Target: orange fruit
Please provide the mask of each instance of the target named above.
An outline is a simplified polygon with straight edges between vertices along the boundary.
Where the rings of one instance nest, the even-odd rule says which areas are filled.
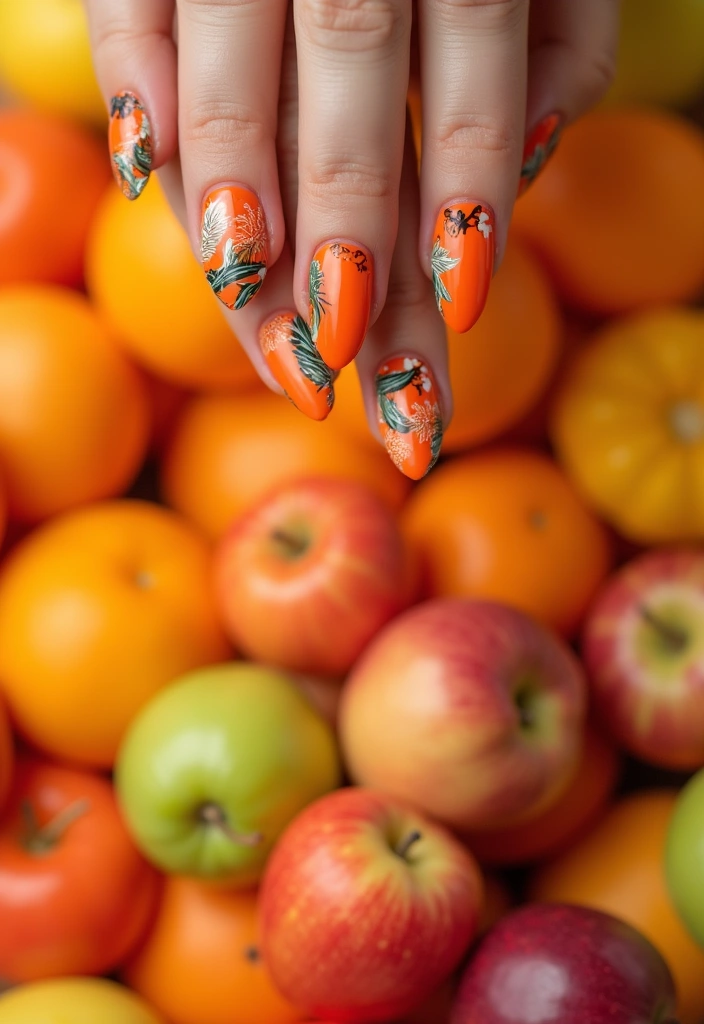
[[[79,504],[121,493],[131,482],[143,461],[149,435],[149,407],[143,380],[111,338],[86,299],[75,292],[50,286],[18,285],[0,290],[0,464],[7,489],[10,517],[32,523]]]
[[[89,292],[101,314],[132,355],[157,374],[185,387],[218,388],[249,386],[260,381],[221,312],[221,308],[193,254],[185,234],[154,177],[137,203],[127,203],[117,188],[108,191],[96,215],[86,253],[86,281]]]
[[[593,112],[567,129],[558,148],[538,179],[517,204],[513,220],[514,229],[533,246],[548,268],[561,296],[568,304],[595,314],[617,314],[648,306],[696,298],[704,284],[704,132],[672,114],[654,110],[624,109]]]
[[[166,880],[162,901],[151,931],[124,973],[126,982],[173,1024],[291,1024],[306,1019],[279,995],[269,977],[258,950],[257,897],[255,891],[237,892],[209,886],[187,878],[172,876]]]
[[[300,477],[323,476],[355,480],[367,485],[393,509],[400,508],[410,488],[410,482],[397,471],[380,445],[373,450],[361,445],[336,428],[333,421],[318,423],[303,416],[282,398],[267,391],[243,395],[209,395],[192,398],[185,407],[174,430],[162,466],[162,490],[168,502],[212,537],[220,536],[236,518],[277,485]]]
[[[443,440],[443,454],[459,451],[496,436],[520,419],[536,402],[549,381],[559,357],[563,325],[549,281],[534,257],[516,239],[512,239],[501,267],[493,280],[486,307],[478,323],[464,336],[448,330],[451,381],[455,405],[453,418]],[[361,390],[355,368],[351,366],[343,370],[336,384],[335,420],[346,432],[370,445],[378,444],[371,434],[366,420]]]
[[[143,704],[164,685],[193,668],[227,659],[230,650],[217,622],[210,587],[210,554],[208,545],[195,530],[170,511],[144,502],[121,501],[101,503],[61,516],[40,527],[15,547],[0,570],[0,690],[4,693],[15,725],[24,738],[51,755],[88,765],[110,767],[124,731]]]
[[[97,206],[112,178],[105,142],[79,126],[50,115],[24,109],[0,109],[0,285],[18,282],[45,282],[79,287],[83,279],[83,263],[87,234]],[[18,51],[24,64],[36,72],[36,65],[28,65],[26,51],[22,45]],[[3,11],[16,8],[28,9],[29,5],[0,4]]]
[[[4,540],[7,523],[7,502],[6,491],[2,476],[2,469],[0,466],[0,550],[2,549],[2,545]]]
[[[664,870],[664,855],[666,834],[677,796],[676,790],[640,791],[620,800],[587,836],[560,857],[539,870],[534,877],[530,889],[530,897],[542,901],[572,903],[589,906],[615,915],[638,929],[657,947],[668,962],[676,982],[682,1024],[699,1024],[704,1016],[704,952],[689,935],[673,908],[666,886]]]
[[[579,762],[573,780],[553,804],[537,817],[532,818],[527,822],[497,830],[465,836],[465,841],[481,863],[499,866],[518,865],[542,860],[559,852],[577,839],[595,823],[604,811],[619,778],[621,763],[618,752],[612,743],[592,726],[587,726]]]
[[[11,787],[14,761],[13,740],[4,701],[0,700],[0,814],[3,810]]]
[[[588,605],[610,566],[610,544],[606,531],[581,500],[568,480],[551,459],[530,449],[498,448],[452,459],[434,470],[414,491],[402,514],[402,526],[423,567],[427,595],[483,598],[509,603],[568,636],[575,632]]]

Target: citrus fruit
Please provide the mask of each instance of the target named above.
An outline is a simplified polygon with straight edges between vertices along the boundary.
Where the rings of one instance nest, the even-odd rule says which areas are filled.
[[[98,1024],[166,1024],[139,997],[113,982],[104,979],[82,978],[65,978],[38,982],[18,987],[0,995],[0,1024]]]
[[[548,457],[529,449],[503,447],[454,458],[439,467],[415,489],[402,514],[402,526],[422,565],[427,596],[477,597],[508,603],[567,635],[574,633],[595,591],[610,566],[610,547],[606,531],[583,503],[566,477]]]
[[[587,313],[610,315],[697,297],[704,284],[704,133],[692,123],[665,112],[643,109],[595,111],[568,128],[544,171],[516,206],[512,225],[522,238],[529,241],[546,265],[564,301]]]
[[[124,731],[142,705],[164,685],[190,669],[226,659],[230,650],[218,626],[210,591],[209,547],[195,530],[170,511],[142,502],[121,501],[101,503],[61,516],[40,527],[16,546],[0,570],[0,684],[19,732],[50,755],[89,765],[110,767]]]
[[[78,504],[118,494],[130,484],[142,462],[148,442],[149,408],[143,381],[105,329],[87,300],[81,294],[51,286],[17,285],[0,290],[0,464],[7,491],[10,518],[32,523]]]
[[[233,521],[278,484],[306,476],[324,476],[354,480],[365,484],[394,509],[399,508],[408,493],[410,482],[397,471],[382,448],[369,449],[336,428],[333,421],[317,423],[303,416],[281,397],[263,391],[244,395],[210,395],[193,397],[186,405],[175,427],[162,466],[162,489],[167,501],[212,537],[220,536]]]
[[[105,143],[81,127],[53,116],[26,109],[0,109],[0,285],[24,281],[45,282],[77,287],[83,280],[84,251],[89,228],[97,206],[112,177]],[[12,10],[25,10],[34,21],[31,4],[2,3],[0,19]],[[30,68],[24,48],[17,54]]]
[[[248,386],[260,380],[227,323],[195,257],[182,228],[155,179],[136,203],[127,203],[117,188],[106,193],[95,219],[86,254],[86,278],[88,290],[98,309],[127,349],[155,373],[183,386],[196,388]]]

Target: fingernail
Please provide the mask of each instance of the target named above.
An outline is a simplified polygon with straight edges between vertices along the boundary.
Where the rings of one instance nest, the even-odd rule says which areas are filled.
[[[341,369],[353,360],[362,346],[369,322],[373,281],[373,258],[367,250],[351,242],[337,241],[320,246],[310,264],[309,281],[310,323],[313,339],[325,363],[333,369]]]
[[[152,140],[150,123],[144,108],[136,95],[127,90],[112,97],[110,103],[110,119],[108,133],[108,139],[113,175],[124,196],[130,200],[136,199],[144,189],[149,179],[152,162]]]
[[[325,420],[334,404],[333,372],[323,361],[314,344],[308,324],[299,315],[292,313],[277,314],[267,321],[260,330],[259,339],[261,350],[272,374],[296,408],[313,420]]]
[[[413,357],[395,357],[382,364],[375,377],[380,431],[390,457],[399,470],[412,479],[418,480],[427,474],[439,457],[443,436],[443,426],[437,387],[431,370],[421,359]]]
[[[555,149],[559,141],[562,127],[562,116],[557,113],[551,113],[542,119],[529,134],[525,142],[518,194],[519,197],[536,178]]]
[[[201,239],[201,259],[207,280],[218,297],[228,308],[238,310],[247,305],[260,289],[266,274],[268,259],[268,234],[263,208],[255,193],[244,187],[232,185],[214,188],[206,196],[203,203]]]
[[[478,319],[485,305],[493,270],[495,248],[493,211],[488,205],[469,200],[453,202],[442,209],[437,218],[434,243],[431,254],[432,279],[438,308],[450,328],[461,334],[469,330]]]

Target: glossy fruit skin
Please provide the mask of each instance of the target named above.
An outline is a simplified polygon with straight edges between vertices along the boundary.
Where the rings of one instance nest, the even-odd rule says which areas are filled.
[[[14,763],[13,738],[4,700],[0,699],[0,814],[4,809],[11,787]]]
[[[156,909],[160,879],[137,851],[123,824],[111,785],[104,778],[36,760],[18,762],[10,801],[0,821],[0,916],[4,924],[0,932],[0,977],[17,984],[59,976],[104,974],[114,969],[130,954],[142,937]],[[60,839],[47,851],[27,846],[23,804],[29,803],[41,829],[72,807],[84,808],[65,829]]]
[[[0,684],[18,731],[36,746],[57,757],[96,767],[111,767],[123,733],[140,707],[160,688],[185,671],[229,657],[230,647],[218,624],[209,586],[210,558],[208,546],[190,526],[173,513],[144,501],[103,502],[59,517],[38,529],[15,548],[0,570]]]
[[[183,229],[169,206],[154,175],[138,202],[126,203],[120,192],[113,187],[106,193],[96,213],[86,251],[86,281],[89,294],[104,319],[129,352],[152,371],[174,383],[190,388],[252,388],[260,381],[236,338],[195,259]]]
[[[547,455],[526,448],[500,447],[455,459],[439,467],[414,491],[402,514],[402,529],[424,572],[425,593],[430,597],[480,598],[508,603],[562,633],[573,635],[611,562],[610,540],[604,528],[581,499],[568,479]]]
[[[232,522],[278,485],[304,477],[321,476],[337,479],[349,479],[369,486],[394,511],[401,506],[410,489],[410,481],[397,471],[380,445],[373,450],[352,440],[337,428],[331,418],[322,424],[308,420],[279,396],[262,392],[243,396],[231,394],[195,397],[187,403],[177,423],[162,465],[161,487],[166,500],[211,537],[221,537]]]
[[[381,793],[347,787],[312,804],[292,822],[276,848],[267,868],[261,891],[261,929],[265,961],[280,992],[313,1016],[351,1022],[389,1021],[402,1016],[433,991],[453,971],[476,932],[481,896],[481,877],[473,859],[448,832]],[[394,852],[395,845],[416,830],[422,834],[405,859]]]
[[[585,710],[586,684],[579,664],[567,646],[519,611],[491,602],[438,599],[420,604],[393,620],[371,643],[344,684],[340,717],[340,739],[350,777],[357,783],[378,788],[461,831],[490,829],[535,815],[560,795],[576,766]],[[523,729],[520,718],[519,693],[527,702],[531,723]]]
[[[692,123],[660,110],[626,109],[591,112],[564,131],[560,144],[539,178],[517,204],[511,227],[534,249],[547,268],[561,298],[569,306],[589,314],[614,315],[696,298],[704,284],[704,208],[697,199],[704,189],[704,134]],[[666,197],[667,210],[659,211],[657,197]]]
[[[679,795],[669,826],[667,835],[665,867],[668,889],[678,913],[693,937],[704,950],[704,904],[702,880],[704,876],[704,769],[690,779]]]
[[[19,108],[0,110],[0,285],[24,282],[49,283],[78,288],[83,280],[83,259],[88,231],[98,203],[110,183],[110,169],[104,145],[89,132],[60,118]],[[76,170],[80,167],[80,187],[76,187]],[[27,62],[26,50],[22,48],[22,61]],[[9,5],[3,4],[3,17]]]
[[[69,1019],[72,1024],[132,1024],[167,1024],[139,998],[115,982],[104,979],[74,977],[39,982],[13,989],[0,995],[0,1024],[62,1024]]]
[[[334,677],[344,676],[379,629],[408,605],[409,590],[405,547],[394,516],[375,494],[360,484],[342,480],[313,479],[284,485],[235,522],[216,549],[214,560],[216,593],[224,623],[235,646],[253,660],[294,671]],[[277,540],[277,533],[291,537],[290,543]]]
[[[304,1019],[303,1015],[283,999],[274,987],[259,951],[258,898],[255,890],[236,892],[177,876],[166,878],[161,902],[147,937],[123,971],[125,981],[173,1024],[293,1024]]]
[[[138,472],[146,451],[149,428],[149,405],[143,381],[112,339],[86,299],[75,292],[50,286],[19,285],[3,289],[0,298],[0,455],[11,519],[31,524],[80,504],[114,496],[126,489]]]
[[[704,468],[704,383],[700,360],[704,339],[704,314],[700,310],[674,308],[643,313],[608,325],[594,335],[568,366],[554,403],[551,433],[560,460],[586,500],[631,541],[649,544],[679,542],[704,538],[704,512],[698,497]]]
[[[116,768],[116,787],[129,829],[146,856],[165,871],[247,886],[257,881],[266,860],[283,829],[304,806],[340,784],[340,766],[333,731],[283,673],[249,663],[231,663],[198,670],[172,683],[141,710],[130,726],[120,750]],[[229,827],[244,836],[260,835],[260,841],[251,845],[235,843],[222,830],[198,821],[199,809],[213,803],[224,812]]]
[[[603,814],[619,780],[621,759],[614,744],[592,725],[587,724],[579,761],[574,777],[560,796],[543,812],[534,819],[498,830],[468,834],[462,837],[482,865],[507,866],[539,862],[554,856],[587,833]]]
[[[675,909],[667,889],[665,874],[665,851],[666,837],[677,799],[677,790],[644,790],[624,797],[614,805],[588,835],[535,873],[527,891],[528,898],[543,901],[572,903],[591,907],[614,915],[636,928],[658,948],[666,960],[675,979],[678,994],[679,1020],[684,1024],[699,1024],[704,1014],[704,952],[690,936]]]
[[[452,1024],[567,1024],[659,1024],[669,1017],[674,1023],[675,993],[672,977],[660,954],[637,930],[613,917],[590,909],[564,905],[526,905],[505,916],[486,937],[466,968],[451,1018]]]

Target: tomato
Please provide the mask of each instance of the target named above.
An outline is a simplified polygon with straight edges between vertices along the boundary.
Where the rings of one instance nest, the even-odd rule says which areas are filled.
[[[113,982],[102,979],[82,978],[72,978],[40,982],[16,988],[0,996],[0,1024],[165,1024],[140,998]]]
[[[0,811],[2,811],[10,789],[13,763],[13,744],[11,731],[4,704],[0,699]]]
[[[64,975],[104,973],[116,967],[132,951],[153,916],[159,891],[159,878],[137,852],[126,832],[109,782],[97,776],[35,760],[19,762],[14,785],[0,828],[0,977],[17,983]]]

